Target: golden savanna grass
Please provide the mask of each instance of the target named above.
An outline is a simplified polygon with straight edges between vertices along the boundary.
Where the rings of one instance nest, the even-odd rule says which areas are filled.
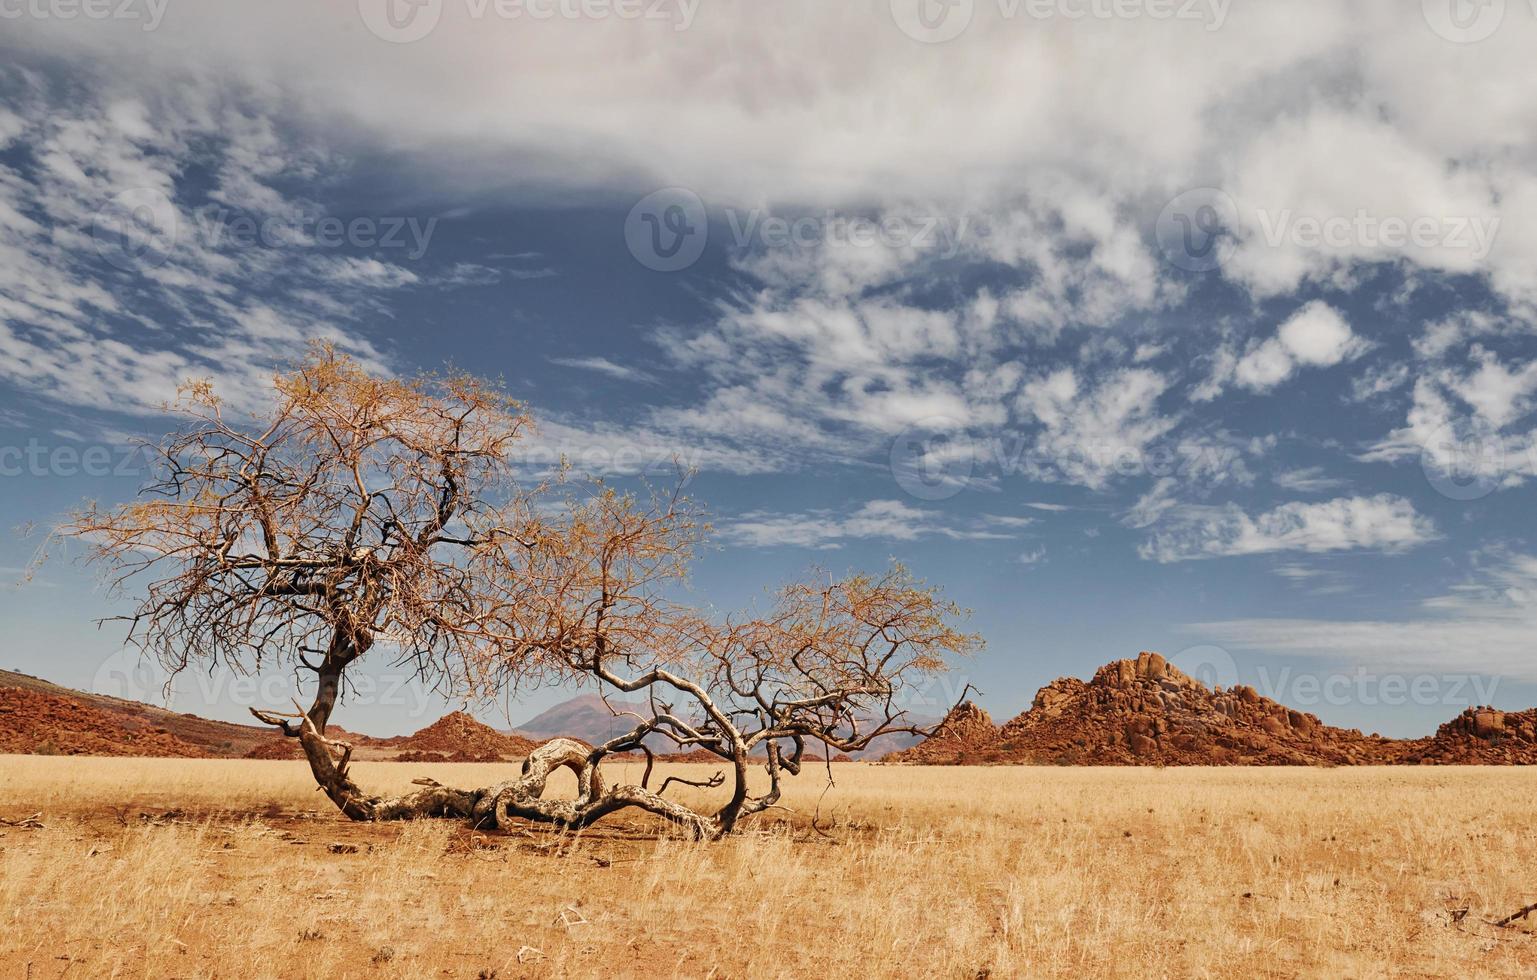
[[[1513,769],[1119,769],[834,767],[833,789],[820,771],[795,779],[786,805],[732,840],[702,844],[684,841],[647,817],[621,818],[577,835],[545,829],[485,838],[453,823],[350,825],[314,792],[303,763],[59,758],[0,756],[0,817],[42,812],[43,829],[0,828],[0,975],[7,977],[397,977],[1222,976],[1530,976],[1537,972],[1537,936],[1485,922],[1537,899],[1537,831],[1530,811],[1537,774]],[[426,773],[462,786],[491,783],[506,766],[357,763],[362,785],[395,789]],[[663,767],[700,776],[710,767]]]

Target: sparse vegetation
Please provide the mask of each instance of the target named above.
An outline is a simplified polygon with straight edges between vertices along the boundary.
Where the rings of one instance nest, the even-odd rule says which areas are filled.
[[[1537,841],[1527,813],[1534,773],[1512,768],[1154,769],[840,767],[825,798],[821,778],[788,783],[785,805],[730,839],[701,847],[638,811],[578,833],[533,825],[525,835],[480,835],[452,821],[352,824],[318,802],[303,762],[6,758],[0,772],[0,815],[43,813],[41,829],[0,829],[0,976],[37,976],[476,977],[649,976],[1021,976],[1526,977],[1537,971],[1537,941],[1523,919],[1499,929],[1490,924],[1527,904]],[[432,766],[357,762],[364,778],[386,789],[402,789]],[[683,787],[679,799],[703,807],[724,792]],[[707,766],[663,766],[660,772],[700,777]],[[465,765],[488,782],[507,767]],[[633,779],[642,764],[613,762],[615,772]],[[126,805],[131,815],[121,824],[110,807]]]

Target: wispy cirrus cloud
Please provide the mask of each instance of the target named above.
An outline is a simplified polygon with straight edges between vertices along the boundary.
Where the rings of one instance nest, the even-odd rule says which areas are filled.
[[[1409,615],[1368,619],[1253,618],[1188,624],[1185,630],[1236,648],[1316,658],[1396,670],[1468,671],[1537,682],[1537,658],[1532,657],[1532,637],[1537,631],[1537,556],[1510,554],[1453,589],[1421,600]]]
[[[761,548],[786,547],[833,549],[855,540],[913,541],[935,536],[958,540],[1006,540],[1015,536],[1012,532],[1026,526],[1017,517],[988,515],[972,520],[958,520],[939,511],[917,508],[896,500],[874,500],[845,513],[821,510],[790,514],[765,511],[748,512],[720,522],[717,536],[729,543]]]
[[[579,370],[598,373],[618,380],[651,383],[655,381],[654,377],[647,372],[631,365],[621,364],[603,356],[592,355],[576,357],[552,357],[548,360],[554,364]]]
[[[1439,535],[1432,521],[1418,513],[1408,499],[1380,493],[1370,497],[1343,497],[1317,503],[1293,502],[1252,516],[1235,504],[1217,507],[1187,505],[1177,508],[1139,548],[1141,557],[1163,563],[1293,551],[1312,553],[1352,550],[1400,552],[1433,540]]]

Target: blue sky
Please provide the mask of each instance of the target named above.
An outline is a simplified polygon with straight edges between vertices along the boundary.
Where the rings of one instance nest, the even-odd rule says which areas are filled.
[[[686,462],[717,531],[691,585],[698,603],[736,609],[813,566],[837,572],[901,559],[970,609],[988,649],[933,692],[936,704],[969,680],[996,717],[1012,717],[1046,681],[1152,648],[1220,683],[1243,682],[1332,722],[1395,734],[1422,734],[1470,703],[1537,704],[1537,551],[1530,517],[1537,463],[1537,230],[1537,82],[1529,54],[1537,17],[1527,5],[1288,4],[1163,6],[982,3],[648,4],[628,19],[606,4],[473,3],[353,4],[154,4],[141,0],[94,18],[41,1],[6,19],[0,86],[0,499],[8,525],[43,527],[81,499],[125,500],[143,474],[128,446],[166,424],[158,409],[185,376],[212,377],[235,407],[257,406],[266,376],[313,338],[328,337],[384,373],[458,366],[501,378],[542,420],[529,468],[566,453],[580,470],[628,485]],[[93,622],[125,608],[65,559],[0,597],[8,637],[0,664],[106,693],[148,694],[153,685],[121,650],[121,630]],[[444,707],[383,669],[338,722],[381,733],[421,726]],[[182,679],[172,701],[181,709],[237,718],[247,703],[286,701],[292,678],[275,674],[253,693],[224,678]],[[29,563],[41,536],[17,532],[0,545],[9,578]],[[523,718],[563,695],[545,690],[485,716]]]

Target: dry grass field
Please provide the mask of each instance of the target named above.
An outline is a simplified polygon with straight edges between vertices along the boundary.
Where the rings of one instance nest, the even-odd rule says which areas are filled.
[[[692,844],[647,818],[620,819],[578,835],[539,828],[488,839],[449,822],[362,826],[344,821],[314,792],[303,763],[0,756],[0,816],[14,819],[41,810],[43,828],[0,827],[0,977],[398,977],[1221,976],[1530,976],[1537,972],[1537,939],[1522,928],[1495,930],[1485,921],[1537,899],[1537,828],[1530,813],[1537,773],[1508,769],[958,769],[837,766],[832,790],[819,772],[798,779],[784,811],[719,844]],[[498,766],[358,763],[363,784],[399,787],[428,772],[448,783],[485,785]],[[824,837],[810,825],[819,804]]]

